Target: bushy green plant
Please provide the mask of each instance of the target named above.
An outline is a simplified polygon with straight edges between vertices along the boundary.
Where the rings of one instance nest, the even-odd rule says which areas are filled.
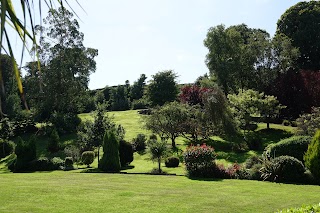
[[[316,178],[319,180],[320,180],[320,129],[319,129],[314,136],[311,142],[308,147],[307,151],[304,156],[305,164],[306,166],[311,172],[314,176]]]
[[[245,161],[244,165],[245,163],[245,168],[248,169],[252,168],[254,165],[258,164],[262,164],[263,160],[263,158],[262,157],[257,155],[254,155],[250,157]]]
[[[277,143],[269,145],[266,149],[266,154],[271,157],[278,157],[284,155],[286,155],[294,157],[303,162],[303,158],[304,154],[307,150],[311,140],[312,139],[308,136],[293,136],[289,138],[287,138],[282,140]]]
[[[70,133],[76,132],[77,128],[81,122],[81,119],[76,115],[78,114],[70,113],[61,113],[55,112],[51,114],[50,121],[54,126],[57,130],[59,134]]]
[[[99,169],[106,172],[119,172],[121,168],[119,153],[119,142],[117,136],[116,138],[115,130],[107,130],[104,137],[103,150],[103,156],[99,162]]]
[[[156,161],[158,164],[158,172],[161,173],[162,173],[161,167],[161,163],[162,159],[166,157],[168,149],[167,146],[167,142],[164,140],[159,141],[157,140],[152,139],[148,141],[149,152],[151,156],[151,160]]]
[[[34,160],[30,162],[29,167],[29,171],[49,171],[53,170],[53,166],[51,161],[46,157],[39,157],[39,158]]]
[[[303,180],[305,169],[303,163],[297,159],[291,156],[278,156],[280,157],[273,158],[270,160],[265,159],[265,160],[261,169],[261,175],[264,180],[266,180],[278,182],[302,182]]]
[[[304,114],[302,115],[296,120],[297,124],[297,133],[303,135],[308,135],[312,137],[320,127],[320,107],[313,107],[311,113],[309,114]]]
[[[55,170],[62,169],[64,165],[64,160],[63,160],[59,157],[55,157],[51,159],[52,164],[53,168],[53,170]]]
[[[245,140],[250,150],[261,150],[262,148],[262,139],[260,135],[259,135],[255,132],[251,132],[245,135]]]
[[[47,149],[49,152],[54,153],[58,151],[59,151],[60,147],[59,140],[60,142],[60,138],[58,133],[56,129],[54,128],[51,133],[49,137],[48,146],[47,144]]]
[[[93,151],[86,151],[82,153],[81,159],[84,164],[87,165],[88,169],[90,166],[90,164],[92,164],[95,158],[95,155]]]
[[[198,177],[209,177],[213,175],[215,171],[216,167],[215,162],[216,156],[215,152],[213,148],[204,144],[203,145],[199,145],[195,146],[192,145],[187,147],[185,152],[184,153],[184,158],[185,166],[189,176]]]
[[[132,104],[132,108],[133,110],[140,109],[145,109],[149,107],[147,106],[151,106],[150,105],[146,99],[140,99],[136,100],[133,100]]]
[[[67,157],[71,157],[73,161],[74,162],[78,163],[79,161],[81,156],[80,155],[80,149],[77,147],[73,145],[65,147],[64,152],[65,153]]]
[[[320,213],[320,202],[319,204],[313,205],[303,206],[299,208],[292,208],[286,209],[279,211],[275,212],[278,213]]]
[[[68,170],[73,169],[73,164],[74,162],[72,157],[66,157],[64,162],[65,170]]]
[[[173,156],[166,158],[165,163],[166,167],[178,167],[180,162],[179,158],[174,156]]]
[[[27,171],[29,166],[29,163],[34,160],[36,159],[36,147],[35,140],[36,140],[35,136],[32,136],[28,141],[24,141],[23,139],[19,137],[17,143],[17,145],[15,149],[15,153],[17,157],[16,161],[14,165],[14,171]]]
[[[0,159],[5,157],[11,154],[12,153],[13,153],[15,147],[15,143],[11,141],[7,140],[4,140],[0,139]]]
[[[147,140],[145,135],[143,134],[138,134],[136,138],[134,138],[132,143],[133,149],[136,152],[144,151],[146,148],[146,140]]]
[[[133,160],[133,148],[131,143],[124,140],[120,140],[119,147],[119,152],[120,162],[122,167],[129,165]]]

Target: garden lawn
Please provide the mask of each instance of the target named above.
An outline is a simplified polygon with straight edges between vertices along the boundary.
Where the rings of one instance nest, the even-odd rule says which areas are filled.
[[[175,176],[109,174],[98,173],[92,174],[57,171],[49,173],[40,173],[0,174],[0,212],[4,213],[27,212],[137,212],[239,212],[271,212],[290,207],[298,207],[304,204],[314,204],[319,203],[320,186],[294,185],[242,180],[215,180],[211,181],[191,180],[185,177]]]

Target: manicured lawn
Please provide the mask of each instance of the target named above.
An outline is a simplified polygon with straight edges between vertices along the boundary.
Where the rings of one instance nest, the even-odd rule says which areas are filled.
[[[215,180],[211,181],[191,180],[185,177],[170,176],[114,174],[84,174],[60,171],[60,172],[16,174],[0,174],[0,212],[83,212],[199,212],[273,212],[279,209],[291,207],[298,207],[304,204],[314,204],[319,203],[320,186],[293,185],[243,180]]]

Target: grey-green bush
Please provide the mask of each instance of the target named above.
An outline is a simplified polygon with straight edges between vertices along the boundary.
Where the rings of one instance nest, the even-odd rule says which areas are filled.
[[[119,151],[119,142],[114,130],[107,130],[104,137],[103,147],[103,151],[104,153],[100,161],[99,162],[99,169],[106,172],[119,172],[121,168],[120,162]]]
[[[277,143],[269,145],[266,149],[266,154],[271,157],[278,157],[284,155],[286,155],[294,157],[303,162],[304,162],[303,157],[305,152],[307,151],[309,143],[310,143],[311,139],[309,136],[293,136],[289,138],[287,138],[282,140]]]
[[[86,165],[88,166],[86,167],[90,167],[90,164],[92,164],[95,158],[95,155],[93,151],[86,151],[82,153],[81,158],[82,162]]]

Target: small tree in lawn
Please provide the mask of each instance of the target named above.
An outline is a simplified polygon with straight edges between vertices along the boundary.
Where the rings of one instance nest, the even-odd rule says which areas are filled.
[[[95,158],[95,155],[93,151],[85,151],[84,153],[83,151],[81,158],[83,163],[87,165],[88,169],[90,166],[90,164],[92,164]]]
[[[99,167],[102,171],[111,172],[119,172],[121,168],[119,153],[119,140],[117,137],[114,129],[110,129],[112,130],[107,130],[104,137],[103,146],[103,156],[99,162]]]
[[[158,162],[158,173],[162,173],[161,167],[161,163],[164,158],[166,157],[167,153],[167,142],[164,140],[158,141],[155,139],[151,139],[148,143],[149,148],[149,152],[151,155],[151,160]]]

